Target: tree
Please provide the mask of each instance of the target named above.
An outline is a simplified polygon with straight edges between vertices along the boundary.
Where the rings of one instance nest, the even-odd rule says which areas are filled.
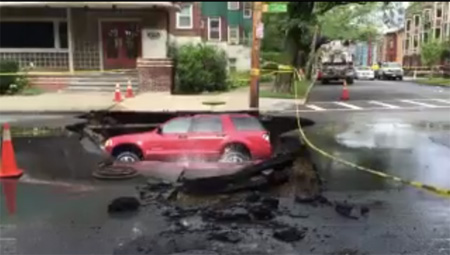
[[[262,40],[261,50],[267,52],[280,52],[284,50],[285,36],[286,31],[285,28],[285,24],[287,19],[285,17],[282,13],[267,13],[263,15],[263,22],[265,27],[264,30],[264,37]]]
[[[438,41],[434,40],[433,40],[426,43],[421,46],[421,57],[422,61],[425,65],[431,69],[433,69],[433,66],[438,65],[443,56],[445,51],[444,44]],[[433,74],[433,70],[431,70],[431,77]]]
[[[365,41],[372,36],[372,38],[378,34],[378,30],[376,28],[376,23],[378,20],[372,18],[375,12],[377,12],[382,5],[378,2],[371,2],[363,5],[357,4],[351,4],[334,8],[324,15],[319,16],[319,21],[322,35],[327,37],[331,40],[358,40]]]

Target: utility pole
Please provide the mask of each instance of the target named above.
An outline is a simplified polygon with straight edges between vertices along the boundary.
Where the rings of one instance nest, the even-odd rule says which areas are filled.
[[[258,29],[262,24],[262,10],[263,2],[253,2],[253,18],[252,39],[251,62],[251,72],[250,95],[250,108],[259,108],[259,88],[260,64],[259,60],[260,56],[260,50],[261,38],[257,35]]]

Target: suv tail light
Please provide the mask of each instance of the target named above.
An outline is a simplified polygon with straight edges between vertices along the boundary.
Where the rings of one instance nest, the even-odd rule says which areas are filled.
[[[262,138],[267,141],[269,142],[270,140],[270,135],[267,133],[266,133],[262,135]]]

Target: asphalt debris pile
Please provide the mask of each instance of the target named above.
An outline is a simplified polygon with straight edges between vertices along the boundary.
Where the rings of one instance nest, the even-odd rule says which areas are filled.
[[[279,220],[279,216],[282,216],[279,199],[270,195],[255,191],[230,198],[230,200],[212,204],[196,206],[181,206],[176,203],[165,203],[159,207],[161,215],[167,220],[168,227],[152,237],[146,236],[117,248],[114,254],[174,254],[186,252],[186,254],[197,254],[192,251],[207,251],[233,255],[242,254],[251,250],[255,254],[273,254],[279,251],[290,252],[293,248],[290,244],[301,241],[307,234],[308,229],[296,226],[302,222],[296,221],[286,223]]]

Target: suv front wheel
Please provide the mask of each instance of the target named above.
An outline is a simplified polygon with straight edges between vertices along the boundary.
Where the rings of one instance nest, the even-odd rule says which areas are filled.
[[[247,162],[251,160],[251,158],[250,154],[246,148],[241,145],[228,145],[223,151],[223,152],[219,160],[220,162],[239,163]]]
[[[121,153],[116,156],[116,160],[120,162],[127,163],[133,163],[139,161],[140,161],[140,157],[133,152],[127,151]]]

